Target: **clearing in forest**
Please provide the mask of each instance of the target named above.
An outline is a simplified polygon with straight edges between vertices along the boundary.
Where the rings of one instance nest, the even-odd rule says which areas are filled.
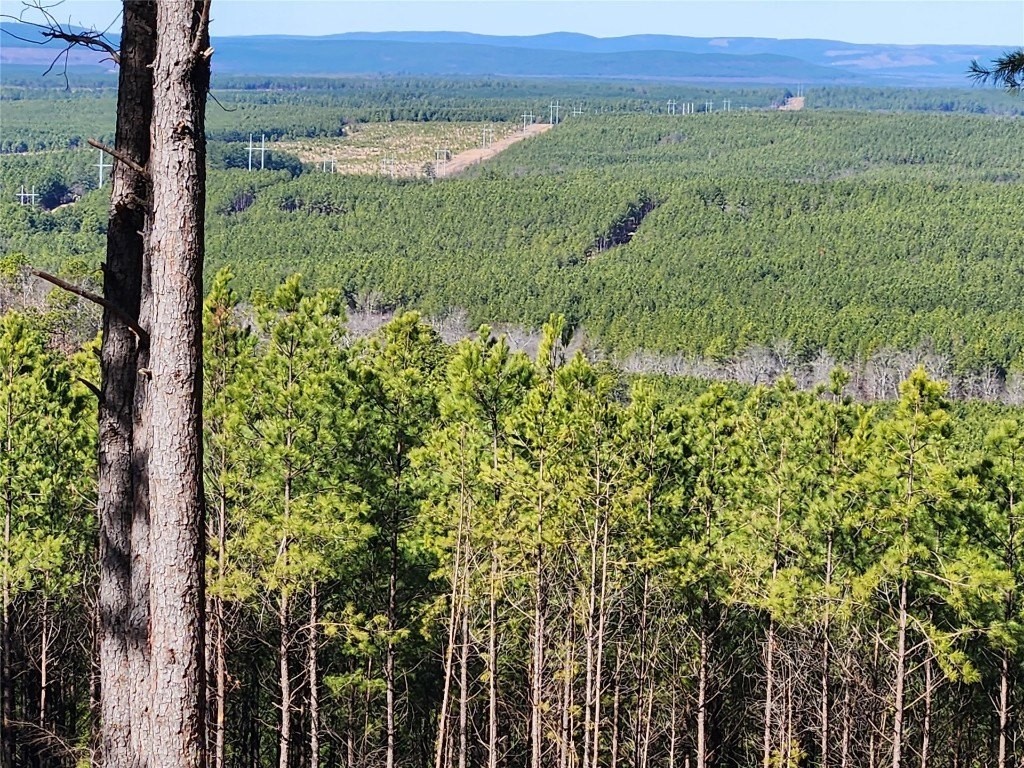
[[[391,175],[397,177],[424,176],[429,166],[440,175],[451,175],[492,156],[518,140],[543,132],[550,125],[540,124],[529,126],[526,132],[512,123],[477,122],[467,123],[439,122],[390,122],[347,125],[345,137],[291,140],[278,142],[274,148],[296,155],[304,162],[322,167],[325,162],[338,173]],[[437,150],[449,150],[449,157],[442,173],[437,167]]]

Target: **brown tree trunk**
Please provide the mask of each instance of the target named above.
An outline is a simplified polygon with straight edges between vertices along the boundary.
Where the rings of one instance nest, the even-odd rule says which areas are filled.
[[[209,80],[207,9],[202,2],[157,3],[153,117],[151,127],[152,218],[147,238],[152,296],[149,409],[152,416],[149,459],[150,501],[150,578],[161,587],[150,592],[151,670],[151,712],[147,737],[151,750],[149,768],[202,768],[205,764],[205,664],[204,659],[205,525],[202,462],[202,350],[201,327],[205,189],[205,109]]]
[[[40,623],[40,671],[39,694],[39,708],[38,719],[40,731],[46,733],[48,726],[48,706],[47,699],[49,683],[49,655],[51,639],[51,626],[52,620],[49,609],[49,601],[44,593],[42,601]]]
[[[922,743],[920,757],[920,768],[928,768],[930,753],[931,721],[932,715],[932,703],[934,686],[932,661],[929,657],[925,662],[924,668],[925,674],[924,709],[922,727]]]
[[[317,586],[315,582],[311,585],[310,596],[310,617],[309,634],[307,650],[307,673],[309,689],[310,734],[309,745],[309,768],[319,768],[320,747],[319,736],[319,693],[318,646],[319,632],[318,599]]]
[[[538,494],[536,512],[537,513],[534,585],[534,612],[532,624],[531,650],[530,719],[530,768],[543,768],[543,726],[542,722],[544,707],[543,682],[546,597],[544,572],[545,568],[544,555],[544,520],[545,508],[543,490],[539,489]],[[545,479],[545,465],[542,457],[539,468],[539,480],[542,488]]]
[[[598,613],[596,640],[596,651],[594,689],[593,743],[591,756],[592,762],[592,768],[598,768],[599,760],[602,721],[601,700],[603,689],[603,663],[607,613],[608,551],[609,526],[607,520],[603,520],[603,539],[601,551],[601,574],[600,591],[597,609]]]
[[[139,359],[142,343],[118,315],[105,308],[100,356],[99,444],[98,469],[99,575],[97,610],[99,618],[99,713],[102,724],[100,754],[105,768],[130,768],[135,764],[137,739],[132,739],[132,723],[143,725],[148,705],[148,586],[135,590],[132,579],[137,556],[133,551],[133,522],[146,523],[149,509],[137,506],[137,497],[147,482],[145,468],[149,455],[136,449],[136,385],[141,377]],[[123,5],[115,150],[144,168],[150,159],[150,128],[153,112],[153,63],[156,52],[156,4],[143,0],[126,0]],[[139,321],[143,288],[144,244],[149,186],[145,177],[127,163],[116,162],[112,171],[103,296],[126,315]]]
[[[212,768],[224,768],[225,746],[226,685],[227,679],[226,649],[227,649],[224,599],[218,594],[214,601],[215,661],[215,719],[214,724],[215,732]],[[218,548],[217,557],[219,578],[223,578],[226,566],[227,522],[227,499],[222,491],[219,501],[218,518]]]
[[[288,589],[285,585],[282,589],[278,609],[278,621],[280,629],[279,650],[280,723],[279,730],[279,768],[289,768],[290,760],[292,702],[291,675],[289,660],[289,628],[290,622]]]
[[[903,578],[900,584],[898,626],[895,680],[894,705],[894,715],[892,735],[892,768],[901,768],[903,744],[904,699],[904,694],[906,671],[906,642],[908,618],[907,612],[908,592],[907,580]]]
[[[697,717],[696,752],[696,762],[697,768],[707,768],[707,725],[709,648],[706,611],[708,607],[706,599],[705,608],[700,619],[701,623],[699,643]]]
[[[1000,686],[998,710],[999,734],[998,745],[997,768],[1007,768],[1007,753],[1009,710],[1009,688],[1010,666],[1010,652],[1003,649],[1000,668]]]
[[[469,744],[468,716],[469,688],[469,676],[468,672],[470,640],[469,635],[468,588],[468,571],[463,584],[463,609],[461,613],[459,665],[459,709],[458,732],[459,745],[458,750],[458,768],[467,768]]]
[[[15,744],[12,730],[14,717],[14,700],[11,645],[12,639],[10,606],[11,602],[11,587],[10,570],[12,535],[13,500],[12,476],[9,472],[4,489],[4,515],[2,589],[2,626],[0,626],[0,764],[5,768],[12,768]],[[6,407],[7,430],[4,448],[6,457],[13,454],[13,390],[9,389]]]
[[[497,541],[492,542],[489,587],[488,648],[487,662],[488,684],[488,756],[487,768],[498,768],[498,699],[497,676],[497,583],[499,566],[497,548]]]
[[[763,757],[762,764],[765,768],[770,768],[772,761],[772,726],[774,703],[774,688],[775,634],[775,620],[771,619],[769,625],[766,646],[766,683],[764,705],[764,714],[762,744]]]
[[[830,744],[830,677],[831,673],[830,602],[830,595],[833,565],[832,561],[833,549],[832,534],[830,530],[828,534],[825,570],[825,584],[826,600],[823,612],[822,663],[820,683],[820,709],[821,729],[820,734],[821,768],[830,768],[831,763]]]
[[[562,697],[560,717],[559,749],[558,768],[569,768],[569,752],[571,740],[571,724],[570,711],[572,698],[574,649],[575,635],[574,631],[575,621],[567,622],[566,637],[564,644],[564,658],[562,672]],[[566,602],[571,603],[571,599]]]

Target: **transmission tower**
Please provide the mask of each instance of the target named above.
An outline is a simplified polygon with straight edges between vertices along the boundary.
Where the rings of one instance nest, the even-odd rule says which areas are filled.
[[[103,186],[103,172],[105,168],[112,168],[112,163],[105,163],[105,154],[103,151],[98,149],[99,156],[99,160],[96,166],[98,169],[98,188]]]
[[[22,184],[20,192],[17,196],[21,205],[35,205],[38,196],[36,193],[34,185],[31,190],[31,193],[27,192],[24,185]]]
[[[435,166],[437,169],[437,177],[445,177],[447,172],[447,165],[451,155],[450,150],[446,148],[435,150]]]

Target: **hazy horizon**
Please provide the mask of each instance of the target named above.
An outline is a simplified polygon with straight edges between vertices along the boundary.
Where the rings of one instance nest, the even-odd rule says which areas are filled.
[[[828,39],[852,43],[989,45],[1015,47],[1024,45],[1024,3],[1012,0],[677,0],[382,0],[214,0],[211,29],[215,36],[284,34],[318,36],[352,32],[444,31],[499,35],[528,35],[558,32],[574,32],[599,37],[651,34],[733,38]],[[58,19],[88,27],[117,29],[120,3],[115,0],[67,0],[53,11]],[[21,9],[13,0],[4,0],[4,14],[17,16]]]

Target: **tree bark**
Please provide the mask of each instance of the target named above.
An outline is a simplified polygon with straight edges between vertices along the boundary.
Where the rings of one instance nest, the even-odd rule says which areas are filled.
[[[764,716],[762,742],[763,757],[762,764],[765,768],[770,768],[772,761],[772,725],[774,702],[774,667],[775,645],[775,627],[774,620],[770,618],[766,646],[766,683],[764,705]]]
[[[822,665],[820,683],[820,709],[821,729],[820,736],[821,768],[830,768],[831,763],[830,744],[830,665],[831,661],[830,614],[830,598],[833,564],[832,560],[833,552],[832,532],[828,531],[827,537],[825,575],[825,586],[826,598],[823,612],[822,647]]]
[[[1000,668],[1000,686],[998,710],[999,735],[998,742],[997,768],[1007,768],[1007,753],[1009,708],[1010,652],[1003,649]]]
[[[202,462],[202,372],[201,306],[204,245],[205,171],[205,106],[209,83],[207,9],[202,2],[157,3],[153,117],[151,127],[152,216],[147,241],[150,260],[152,300],[150,412],[152,416],[150,464],[150,576],[161,588],[150,593],[151,663],[151,714],[147,736],[151,747],[150,768],[202,768],[205,764],[205,662],[204,658],[205,526]]]
[[[543,678],[546,599],[544,572],[544,518],[545,510],[543,484],[545,480],[545,465],[542,457],[539,467],[539,482],[542,487],[538,489],[537,506],[534,588],[534,614],[532,624],[531,653],[530,716],[530,768],[543,768],[543,729],[542,720],[544,707],[543,694]]]
[[[901,768],[903,743],[904,694],[906,671],[906,641],[908,618],[907,612],[908,592],[907,580],[904,576],[900,584],[895,681],[894,704],[894,715],[892,735],[892,768]]]
[[[707,768],[707,717],[708,697],[707,693],[708,683],[709,648],[706,612],[708,608],[706,599],[700,620],[699,656],[698,679],[696,754],[696,762],[697,768]]]
[[[498,674],[497,659],[497,583],[499,566],[496,540],[491,545],[491,557],[489,587],[488,646],[487,664],[488,682],[488,753],[487,768],[498,768],[498,741],[499,735],[497,678]]]
[[[214,601],[215,657],[215,717],[214,724],[215,732],[214,743],[213,768],[224,768],[225,744],[225,731],[227,667],[226,658],[227,643],[226,638],[226,621],[223,597],[218,594]],[[219,498],[218,521],[218,546],[217,557],[219,578],[223,578],[226,566],[227,522],[227,500],[223,491]]]
[[[932,715],[932,702],[934,686],[932,665],[932,661],[929,657],[925,662],[925,676],[924,709],[922,728],[922,743],[920,757],[920,768],[928,768],[930,753],[931,721]]]
[[[3,551],[4,558],[2,574],[2,626],[0,626],[0,764],[5,768],[12,768],[15,744],[12,731],[14,716],[14,690],[12,667],[11,595],[10,564],[11,558],[13,503],[12,473],[8,473],[7,481],[4,488],[4,518]],[[13,456],[13,390],[9,388],[6,406],[6,416],[7,424],[4,456]]]
[[[287,587],[283,587],[278,606],[278,619],[280,630],[279,647],[278,651],[279,661],[280,715],[279,738],[279,768],[289,768],[290,760],[292,700],[291,681],[291,674],[289,660],[289,627],[290,623],[289,600],[289,595]]]
[[[317,586],[315,582],[311,585],[310,594],[310,616],[309,635],[307,651],[307,673],[309,689],[310,731],[309,749],[309,764],[310,768],[319,768],[320,747],[319,736],[319,696],[318,643],[319,635],[318,596]]]
[[[143,529],[149,510],[137,502],[145,499],[147,453],[137,446],[135,433],[140,417],[136,410],[136,385],[140,377],[139,339],[117,313],[105,308],[100,356],[99,444],[98,469],[99,575],[97,610],[99,617],[99,713],[102,724],[100,753],[104,768],[130,768],[145,758],[136,752],[141,739],[132,737],[132,726],[143,727],[148,707],[148,580],[133,587],[133,566],[142,567],[132,534],[136,520]],[[149,164],[154,92],[152,66],[156,54],[157,6],[145,0],[126,0],[123,5],[115,149],[142,167]],[[127,163],[115,162],[112,173],[104,277],[104,297],[126,315],[140,323],[145,258],[143,232],[146,227],[148,180]]]

